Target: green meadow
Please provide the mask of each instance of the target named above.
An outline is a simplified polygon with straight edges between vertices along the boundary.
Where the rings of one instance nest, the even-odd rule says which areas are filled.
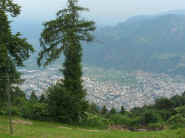
[[[67,126],[62,124],[49,122],[43,122],[26,120],[18,118],[13,118],[14,135],[12,136],[9,135],[8,122],[8,118],[3,116],[0,116],[0,138],[185,138],[185,129],[169,130],[160,131],[152,132],[135,132],[116,130],[111,130],[107,129],[107,130],[91,129],[79,128],[81,127]]]

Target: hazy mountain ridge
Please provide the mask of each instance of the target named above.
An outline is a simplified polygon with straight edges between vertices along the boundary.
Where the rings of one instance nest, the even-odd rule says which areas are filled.
[[[84,62],[90,64],[94,64],[99,66],[113,68],[131,70],[135,70],[140,69],[149,72],[155,72],[159,73],[163,72],[171,74],[177,74],[184,75],[183,63],[185,59],[184,57],[185,53],[185,15],[167,14],[169,15],[161,15],[154,18],[146,18],[138,20],[133,21],[134,19],[121,23],[114,27],[106,27],[96,31],[95,35],[96,39],[100,41],[100,43],[96,42],[93,46],[86,48],[84,53],[85,55]]]

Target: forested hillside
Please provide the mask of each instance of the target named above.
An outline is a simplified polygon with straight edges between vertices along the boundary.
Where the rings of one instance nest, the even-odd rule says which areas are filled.
[[[121,23],[116,26],[112,27],[105,27],[100,29],[96,31],[96,42],[91,46],[85,49],[85,54],[84,63],[92,64],[108,68],[115,68],[123,70],[143,70],[149,72],[163,72],[173,74],[180,74],[185,75],[184,63],[185,59],[185,15],[181,14],[164,14],[166,15],[154,16],[139,16],[133,17],[129,19],[125,22]]]

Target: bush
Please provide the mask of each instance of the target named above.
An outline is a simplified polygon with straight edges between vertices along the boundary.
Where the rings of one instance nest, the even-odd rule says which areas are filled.
[[[100,111],[99,107],[97,107],[99,106],[94,103],[90,103],[92,104],[89,104],[88,112],[95,114],[99,113]]]
[[[177,114],[173,116],[168,120],[168,124],[169,124],[171,129],[184,128],[185,128],[185,119],[182,115],[178,114]]]
[[[185,106],[179,106],[181,107],[178,107],[174,110],[179,114],[181,114],[185,119]]]
[[[86,113],[87,117],[86,119],[80,121],[79,125],[83,127],[94,128],[105,129],[112,124],[110,120],[103,117],[102,116],[90,113]]]
[[[109,119],[111,119],[114,124],[117,125],[125,125],[123,126],[127,125],[126,126],[130,125],[131,120],[130,119],[128,116],[120,114],[116,113],[118,114],[114,114],[110,116],[109,115]]]
[[[171,99],[171,100],[173,103],[175,107],[181,106],[185,105],[185,97],[177,95],[175,97],[174,95]]]
[[[169,110],[173,108],[174,106],[173,102],[167,98],[160,98],[161,99],[158,99],[155,101],[155,105],[154,105],[156,108],[160,110],[163,109]]]
[[[161,123],[152,123],[148,124],[147,128],[148,126],[148,129],[153,130],[162,130],[164,127],[163,123],[159,122]]]
[[[20,108],[17,106],[11,106],[11,114],[14,116],[20,116]],[[10,108],[4,107],[0,109],[0,115],[9,115],[9,109]]]
[[[109,111],[109,115],[116,114],[116,109],[114,107]]]
[[[84,119],[85,116],[84,113],[85,110],[88,110],[88,103],[85,99],[81,99],[81,98],[77,100],[77,97],[72,94],[73,92],[70,91],[65,88],[62,84],[58,83],[56,85],[51,87],[47,90],[48,104],[48,110],[50,115],[53,119],[53,120],[62,122],[70,124],[77,123],[82,119]]]
[[[171,112],[167,110],[157,110],[156,113],[158,113],[163,121],[167,121],[172,115],[172,112]]]
[[[161,119],[160,115],[152,110],[148,110],[150,111],[146,111],[142,114],[141,114],[140,118],[141,116],[141,121],[143,125],[146,125],[150,123],[156,123],[161,121]]]
[[[141,124],[141,118],[139,117],[133,117],[133,118],[128,116],[127,114],[123,114],[125,115],[118,113],[116,114],[112,114],[114,115],[109,116],[109,118],[113,123],[115,125],[120,125],[124,127],[139,127]]]
[[[24,105],[20,108],[20,116],[28,119],[37,120],[43,121],[44,120],[48,120],[49,117],[47,108],[47,104],[43,103],[39,103],[39,102],[34,103],[27,101],[26,101]]]

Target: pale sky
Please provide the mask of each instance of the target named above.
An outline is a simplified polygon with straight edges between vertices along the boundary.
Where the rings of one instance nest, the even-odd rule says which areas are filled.
[[[160,12],[171,10],[185,9],[185,0],[80,0],[80,5],[86,7],[90,9],[90,11],[86,16],[96,21],[97,23],[102,24],[108,24],[115,23],[120,21],[124,21],[126,19],[131,16],[146,14],[156,14]],[[18,18],[23,18],[29,20],[37,20],[42,21],[48,20],[54,17],[58,9],[63,8],[66,6],[66,0],[13,0],[19,3],[22,7],[22,15]]]

